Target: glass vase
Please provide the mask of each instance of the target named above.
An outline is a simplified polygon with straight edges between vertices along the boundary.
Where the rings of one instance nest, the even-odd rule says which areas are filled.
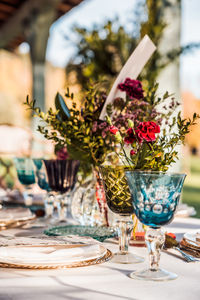
[[[93,169],[93,172],[80,184],[76,188],[73,196],[72,205],[72,217],[82,225],[89,226],[108,226],[108,210],[104,193],[103,184],[98,172],[98,169]]]

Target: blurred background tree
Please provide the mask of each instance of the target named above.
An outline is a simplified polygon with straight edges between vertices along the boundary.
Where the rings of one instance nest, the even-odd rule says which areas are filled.
[[[118,18],[112,21],[108,21],[103,25],[95,25],[93,29],[89,30],[84,28],[76,27],[74,28],[77,38],[75,45],[76,49],[76,52],[66,67],[67,78],[68,84],[78,84],[83,87],[85,87],[89,79],[96,81],[105,76],[111,86],[112,83],[141,38],[147,33],[158,49],[148,63],[141,74],[141,78],[148,78],[148,82],[151,83],[156,80],[162,69],[179,57],[181,53],[184,53],[194,48],[199,46],[199,44],[192,44],[172,50],[163,56],[159,50],[159,45],[163,37],[164,30],[168,24],[164,20],[165,9],[174,4],[168,0],[145,0],[138,0],[134,11],[132,20],[127,21],[132,29],[128,30],[122,27],[119,23]],[[179,4],[180,4],[180,0],[174,0]]]

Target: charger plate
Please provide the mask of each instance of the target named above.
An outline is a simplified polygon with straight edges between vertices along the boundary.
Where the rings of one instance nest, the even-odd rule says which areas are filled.
[[[107,249],[107,250],[104,256],[96,259],[92,259],[79,262],[72,263],[70,264],[56,265],[50,265],[52,266],[46,265],[27,265],[14,264],[8,263],[4,263],[0,262],[0,267],[2,268],[6,268],[25,269],[33,269],[31,270],[38,269],[42,270],[49,269],[63,269],[81,267],[86,267],[88,266],[100,264],[109,261],[112,257],[113,255],[111,251]]]
[[[93,238],[101,242],[103,242],[105,239],[110,238],[117,236],[117,234],[112,228],[106,227],[96,227],[77,225],[67,225],[65,226],[61,226],[53,227],[44,231],[44,235],[45,234],[49,236],[64,236],[71,235],[88,236]]]
[[[20,208],[8,208],[4,210],[4,208],[1,212],[0,221],[0,230],[4,230],[5,229],[18,227],[23,225],[30,221],[34,220],[36,217],[36,215],[31,212],[28,208],[18,207]]]
[[[33,214],[32,216],[28,218],[24,218],[24,220],[16,221],[11,221],[4,224],[5,223],[0,223],[0,231],[3,230],[13,228],[15,228],[25,225],[30,222],[36,219],[36,215]]]

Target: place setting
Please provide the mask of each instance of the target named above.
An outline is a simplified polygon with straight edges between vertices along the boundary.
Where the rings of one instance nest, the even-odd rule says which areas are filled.
[[[4,268],[34,269],[49,269],[70,268],[88,266],[102,263],[110,260],[112,256],[112,252],[105,247],[100,243],[95,242],[92,238],[79,238],[71,236],[64,238],[50,238],[43,236],[31,237],[26,237],[4,238],[0,237],[1,248],[0,261],[0,266]]]
[[[19,203],[2,199],[0,214],[0,269],[5,270],[21,270],[22,278],[24,270],[47,270],[41,276],[41,281],[49,270],[55,270],[55,277],[52,281],[60,276],[59,270],[63,269],[65,280],[70,280],[70,268],[77,279],[76,285],[85,283],[88,275],[88,282],[100,280],[107,274],[106,282],[112,279],[116,286],[122,281],[125,287],[133,286],[133,290],[144,285],[145,288],[158,287],[160,281],[163,287],[169,287],[167,281],[175,280],[179,283],[188,271],[197,270],[200,259],[200,223],[191,231],[189,226],[182,229],[180,224],[175,228],[168,226],[180,217],[190,219],[188,211],[194,214],[197,210],[183,206],[182,199],[187,180],[188,172],[183,168],[176,170],[173,165],[181,159],[179,147],[185,144],[189,135],[197,126],[200,116],[197,112],[186,118],[182,115],[179,101],[167,91],[162,92],[156,80],[150,80],[145,71],[148,64],[158,53],[158,49],[148,35],[144,35],[113,80],[112,84],[99,77],[97,82],[90,82],[77,93],[71,88],[67,88],[65,94],[57,92],[52,104],[46,109],[42,106],[40,100],[27,96],[22,106],[37,120],[36,124],[37,132],[42,139],[42,146],[36,147],[37,151],[30,145],[30,152],[17,154],[10,157],[15,173],[14,189],[19,189],[24,202]],[[44,151],[46,143],[50,144],[52,151],[48,153]],[[81,279],[81,267],[85,268],[86,277]],[[40,198],[39,206],[34,199]],[[96,274],[92,279],[91,274]]]

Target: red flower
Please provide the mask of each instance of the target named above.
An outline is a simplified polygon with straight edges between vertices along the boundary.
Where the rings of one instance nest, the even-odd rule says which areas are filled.
[[[160,127],[154,122],[149,121],[147,122],[141,122],[138,127],[136,131],[137,135],[139,139],[144,140],[147,142],[151,142],[155,141],[156,138],[155,133],[159,133],[160,131]]]
[[[126,93],[130,98],[141,99],[145,96],[143,96],[143,91],[141,82],[138,80],[133,80],[129,78],[125,78],[127,79],[123,82],[125,83],[121,83],[118,85],[118,89],[122,91],[125,91]]]
[[[111,125],[109,129],[110,133],[114,134],[115,136],[118,131],[118,128],[112,125]]]
[[[130,156],[132,156],[136,154],[136,152],[132,149],[130,152]]]
[[[176,239],[176,235],[172,233],[167,233],[165,234],[173,238],[174,239]]]

